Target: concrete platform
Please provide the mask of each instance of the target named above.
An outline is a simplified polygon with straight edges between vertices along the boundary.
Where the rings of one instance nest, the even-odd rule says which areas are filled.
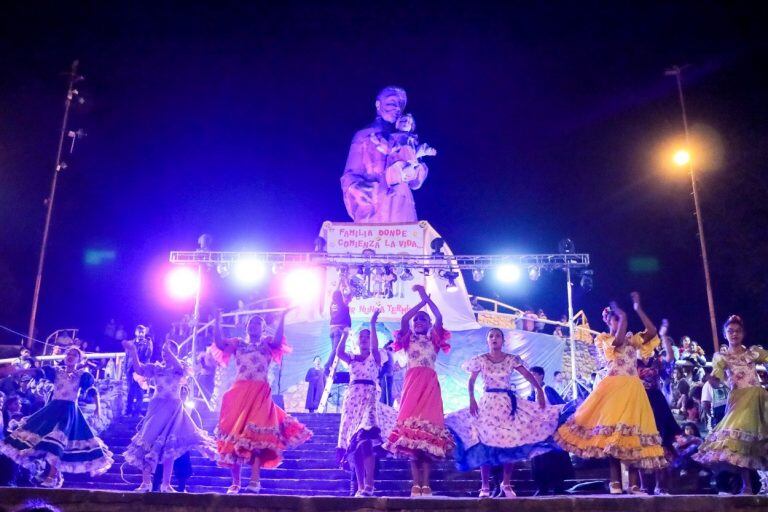
[[[501,499],[438,498],[360,498],[281,496],[252,496],[246,495],[230,496],[218,494],[140,494],[129,492],[97,491],[66,489],[54,490],[40,489],[0,488],[0,512],[10,512],[31,499],[44,500],[58,507],[64,512],[242,512],[381,512],[385,511],[444,512],[470,511],[475,512],[684,512],[768,512],[768,496],[733,496],[685,495],[653,497],[592,495],[587,496]]]

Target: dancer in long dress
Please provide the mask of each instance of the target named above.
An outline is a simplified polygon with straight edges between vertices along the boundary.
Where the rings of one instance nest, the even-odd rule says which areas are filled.
[[[0,452],[19,464],[35,470],[40,462],[47,462],[49,466],[48,472],[41,485],[45,487],[60,487],[63,483],[63,473],[90,473],[93,477],[106,472],[113,463],[112,454],[100,438],[95,435],[77,404],[78,391],[91,387],[93,378],[84,367],[84,354],[76,346],[66,350],[63,366],[43,367],[46,377],[55,384],[51,400],[42,408],[30,416],[23,418],[16,429],[10,432],[0,444]],[[37,372],[40,370],[30,369],[21,372]]]
[[[350,383],[343,401],[337,449],[342,463],[348,462],[355,472],[358,490],[356,496],[372,496],[374,492],[374,475],[376,456],[385,452],[381,446],[394,427],[397,415],[396,411],[379,400],[380,391],[377,384],[381,361],[375,324],[381,310],[377,309],[372,316],[370,329],[363,329],[358,336],[358,354],[351,354],[346,352],[347,333],[343,336],[337,348],[337,357],[349,365],[350,373]]]
[[[163,468],[160,492],[176,492],[170,485],[174,460],[191,450],[197,451],[210,458],[215,458],[215,444],[205,431],[197,427],[185,408],[181,398],[181,388],[189,372],[189,368],[177,358],[173,351],[174,344],[167,338],[162,347],[162,363],[141,363],[135,344],[131,341],[122,342],[127,356],[131,358],[134,371],[145,378],[154,380],[156,386],[154,395],[150,401],[145,415],[124,454],[125,462],[142,470],[142,483],[135,491],[148,493],[152,488],[152,475],[160,462]]]
[[[604,319],[611,332],[598,335],[595,342],[603,352],[608,366],[607,375],[567,421],[557,431],[554,438],[565,450],[583,458],[609,458],[610,478],[610,494],[622,494],[620,463],[624,462],[634,469],[654,470],[665,467],[667,463],[648,397],[638,375],[636,362],[638,349],[647,350],[659,343],[655,327],[645,316],[641,316],[646,331],[627,337],[627,315],[614,301],[604,312]],[[637,480],[637,471],[631,471],[629,492],[635,494],[641,493]],[[633,294],[635,310],[640,307],[638,295]]]
[[[482,484],[479,497],[490,497],[490,474],[492,466],[503,466],[502,491],[506,497],[515,497],[510,481],[514,462],[533,458],[556,448],[552,436],[558,425],[558,420],[562,406],[547,405],[542,387],[526,367],[520,356],[503,352],[504,334],[499,328],[491,328],[487,335],[488,352],[474,357],[462,364],[462,368],[471,374],[468,384],[470,407],[448,415],[445,422],[456,438],[456,463],[458,468],[465,472],[480,467]],[[511,381],[512,375],[517,372],[531,384],[536,393],[537,403],[526,400],[517,400]],[[474,393],[475,383],[479,375],[483,377],[485,392],[478,405]]]
[[[713,358],[713,369],[711,377],[720,380],[726,379],[731,388],[725,416],[709,434],[693,459],[704,465],[714,466],[719,464],[739,468],[742,479],[742,494],[753,494],[750,474],[750,470],[768,470],[768,391],[762,387],[756,369],[756,364],[768,362],[768,351],[758,346],[747,347],[743,345],[745,333],[743,320],[738,316],[732,314],[723,326],[724,335],[728,342],[728,348],[723,347]]]
[[[444,329],[440,311],[420,284],[414,287],[422,300],[402,317],[401,328],[396,334],[395,350],[405,350],[408,357],[408,367],[403,386],[397,423],[385,444],[385,448],[397,455],[410,458],[413,483],[410,496],[431,496],[430,477],[432,460],[445,458],[453,450],[454,442],[444,423],[443,405],[440,387],[434,367],[437,356],[440,351],[448,352],[450,333]],[[434,327],[429,314],[420,309],[428,305],[435,317]]]
[[[237,494],[241,488],[241,466],[249,463],[252,467],[251,480],[245,490],[254,493],[260,492],[260,469],[279,466],[284,450],[300,445],[312,436],[312,432],[295,419],[287,414],[273,402],[267,378],[268,370],[271,360],[279,363],[284,353],[291,351],[283,338],[286,309],[281,315],[274,337],[264,336],[264,320],[256,315],[248,320],[245,340],[238,338],[222,339],[219,317],[216,322],[215,344],[210,347],[211,354],[222,364],[226,364],[233,355],[237,364],[237,375],[234,384],[223,396],[221,412],[216,434],[219,464],[231,469],[232,483],[227,494]]]

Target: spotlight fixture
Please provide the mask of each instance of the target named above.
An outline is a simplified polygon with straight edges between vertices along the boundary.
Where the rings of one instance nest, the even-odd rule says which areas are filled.
[[[422,270],[423,275],[426,276],[430,276],[431,272],[430,268],[427,267]]]
[[[408,281],[413,280],[414,276],[409,268],[404,268],[402,272],[403,273],[399,275],[400,279],[404,281]]]
[[[432,257],[442,257],[443,255],[442,249],[445,243],[443,238],[438,237],[432,240],[430,244],[432,251]]]
[[[541,274],[541,268],[537,266],[533,265],[535,266],[531,266],[528,270],[528,276],[531,281],[537,281],[539,278]]]
[[[279,274],[283,269],[283,264],[279,262],[275,262],[272,266],[272,273],[275,275]]]
[[[569,238],[565,238],[560,241],[558,245],[558,251],[562,254],[570,254],[575,252],[575,245],[573,241]]]
[[[228,263],[220,263],[216,266],[216,270],[220,277],[225,278],[229,276],[230,272],[230,267]]]
[[[479,282],[483,280],[485,273],[485,271],[481,269],[474,269],[472,272],[472,277],[475,282]]]
[[[580,286],[587,292],[591,291],[593,287],[593,277],[594,273],[593,270],[584,270],[581,276],[580,282]]]
[[[460,276],[459,272],[455,271],[443,271],[440,276],[448,281],[446,287],[446,291],[450,293],[454,293],[458,291],[458,287],[456,283],[456,279]]]

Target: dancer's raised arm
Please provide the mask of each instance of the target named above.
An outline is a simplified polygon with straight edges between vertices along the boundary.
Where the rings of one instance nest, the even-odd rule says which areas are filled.
[[[671,364],[675,360],[672,343],[672,339],[667,335],[669,323],[667,319],[662,319],[661,326],[659,330],[659,335],[662,341],[664,347],[665,353],[664,361]]]
[[[621,309],[615,301],[612,301],[610,304],[611,310],[617,315],[618,319],[618,324],[617,329],[613,343],[613,347],[618,347],[623,345],[626,343],[627,325],[627,316],[625,312]]]
[[[269,343],[270,347],[274,349],[277,349],[281,347],[283,343],[285,318],[288,312],[294,308],[290,307],[285,309],[281,312],[279,321],[278,326],[272,339]]]
[[[642,336],[644,343],[647,343],[656,337],[658,333],[657,328],[644,311],[641,304],[640,295],[638,292],[632,292],[631,296],[633,303],[633,308],[640,318],[644,326],[645,331]]]
[[[442,315],[439,309],[431,298],[426,292],[425,288],[421,285],[417,285],[413,287],[419,294],[424,304],[428,305],[433,314],[435,318],[435,322],[433,328],[438,335],[442,336],[443,328],[443,320]]]
[[[414,285],[413,290],[418,292],[423,300],[406,312],[403,316],[401,320],[401,333],[405,333],[410,331],[410,322],[413,318],[427,303],[425,299],[426,294],[425,292],[423,296],[419,290],[419,288],[424,291],[424,287],[420,285]]]

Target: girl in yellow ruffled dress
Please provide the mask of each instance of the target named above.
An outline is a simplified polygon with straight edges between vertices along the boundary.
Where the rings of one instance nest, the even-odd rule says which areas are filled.
[[[667,464],[651,406],[643,385],[638,376],[636,361],[639,352],[650,352],[660,343],[655,326],[642,311],[639,294],[632,293],[633,305],[644,324],[645,331],[631,336],[627,334],[627,314],[614,303],[604,311],[603,318],[611,333],[597,335],[595,343],[604,354],[608,367],[607,375],[571,417],[556,432],[555,439],[564,449],[582,458],[610,458],[610,494],[621,494],[621,461],[633,468],[651,470],[662,468]],[[630,471],[630,493],[642,493],[637,483],[637,471]]]
[[[710,433],[693,458],[704,465],[727,464],[741,469],[742,483],[742,494],[753,494],[750,475],[750,469],[763,470],[768,469],[768,392],[761,386],[756,370],[756,364],[768,362],[768,352],[757,345],[748,348],[743,345],[744,333],[743,321],[739,316],[733,315],[728,318],[723,327],[724,333],[729,345],[713,357],[713,366],[712,377],[721,380],[727,377],[731,390],[728,399],[726,413],[724,417]]]

